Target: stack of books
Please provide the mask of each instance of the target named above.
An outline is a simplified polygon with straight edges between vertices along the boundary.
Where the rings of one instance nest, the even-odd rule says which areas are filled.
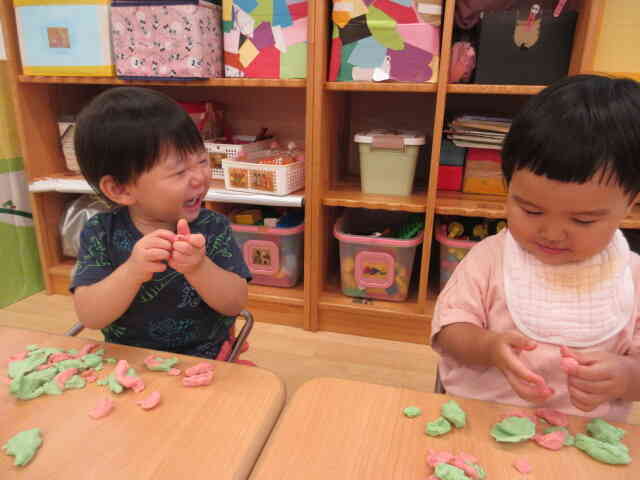
[[[461,115],[450,122],[445,132],[447,138],[453,142],[458,147],[491,149],[501,150],[504,139],[511,125],[511,119],[502,117],[491,117],[468,115]]]

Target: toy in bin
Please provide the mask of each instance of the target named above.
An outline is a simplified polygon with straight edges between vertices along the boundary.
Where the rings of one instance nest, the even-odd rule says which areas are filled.
[[[334,227],[334,235],[340,242],[340,264],[342,293],[348,296],[380,299],[395,301],[403,301],[407,299],[417,245],[422,244],[424,224],[422,215],[397,212],[357,209],[347,210]]]
[[[474,245],[488,236],[498,233],[505,228],[507,225],[505,220],[492,220],[480,218],[462,217],[439,225],[436,230],[436,239],[440,246],[440,290],[442,290],[458,265]]]
[[[257,209],[253,208],[232,213],[231,217],[233,234],[243,254],[244,259],[252,275],[252,283],[280,287],[293,287],[299,282],[302,272],[304,221],[302,213],[295,210],[283,215],[271,208]]]

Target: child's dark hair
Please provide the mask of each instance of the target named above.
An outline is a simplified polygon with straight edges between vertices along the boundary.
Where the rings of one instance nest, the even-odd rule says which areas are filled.
[[[536,174],[561,182],[584,183],[599,175],[604,182],[613,181],[629,195],[634,196],[640,192],[640,85],[631,79],[617,79],[593,75],[578,75],[561,80],[530,99],[514,119],[502,149],[502,172],[508,183],[517,170],[526,169]]]
[[[157,91],[136,87],[121,87],[107,90],[95,98],[82,110],[77,119],[74,140],[76,157],[82,173],[96,191],[100,193],[99,182],[103,176],[110,175],[121,185],[134,181],[143,173],[151,169],[162,157],[168,149],[174,149],[179,154],[188,154],[204,150],[203,140],[191,117],[171,98]]]

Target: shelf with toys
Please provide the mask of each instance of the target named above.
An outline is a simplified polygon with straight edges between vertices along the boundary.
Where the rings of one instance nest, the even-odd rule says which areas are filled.
[[[331,51],[338,45],[331,21],[345,22],[332,16],[332,1],[308,2],[309,35],[306,79],[221,78],[190,81],[124,80],[113,77],[53,77],[24,74],[19,57],[14,11],[11,0],[0,0],[0,6],[17,110],[27,176],[32,188],[32,203],[47,292],[66,292],[73,260],[63,255],[57,226],[68,200],[87,187],[77,177],[69,176],[60,144],[57,122],[61,114],[76,113],[86,102],[105,89],[123,85],[139,85],[157,89],[180,101],[189,102],[208,100],[224,104],[226,113],[240,133],[254,134],[266,125],[276,133],[284,132],[305,145],[305,190],[274,198],[275,205],[298,206],[304,197],[305,224],[303,280],[292,289],[253,284],[250,289],[250,306],[257,320],[298,326],[310,330],[324,330],[420,343],[426,343],[438,288],[430,273],[438,261],[433,234],[437,214],[500,218],[504,211],[504,197],[437,190],[442,138],[452,115],[469,111],[488,113],[515,113],[526,100],[544,87],[538,85],[449,83],[449,68],[452,52],[455,0],[413,2],[444,7],[437,33],[428,38],[440,44],[439,56],[419,64],[437,67],[426,82],[426,76],[402,82],[371,82],[358,79],[372,72],[349,70],[350,79],[337,77]],[[403,301],[345,295],[341,276],[340,243],[333,229],[344,213],[361,208],[422,217],[422,237],[415,247],[412,272],[398,271],[383,295],[407,294]],[[363,170],[358,160],[361,144],[354,142],[356,135],[382,128],[414,132],[425,140],[417,148],[415,180],[405,195],[367,193],[362,187]],[[591,68],[592,45],[596,40],[604,2],[582,1],[571,54],[570,73],[588,72]],[[215,181],[205,206],[228,213],[231,205],[242,206],[244,202],[218,190]],[[41,178],[67,179],[76,183],[47,191],[35,191]],[[635,208],[623,226],[640,229],[640,206]],[[383,79],[395,74],[383,65],[374,78]],[[368,41],[368,33],[359,29],[353,38]],[[345,38],[345,49],[351,56],[355,43]],[[255,196],[247,204],[263,204]],[[381,273],[372,268],[371,276]],[[383,241],[397,241],[383,236]]]

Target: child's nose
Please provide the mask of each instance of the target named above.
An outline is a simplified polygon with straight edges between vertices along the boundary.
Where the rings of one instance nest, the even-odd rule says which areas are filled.
[[[566,232],[561,225],[557,225],[553,223],[545,223],[541,228],[540,234],[546,241],[551,243],[560,242],[566,239]]]

